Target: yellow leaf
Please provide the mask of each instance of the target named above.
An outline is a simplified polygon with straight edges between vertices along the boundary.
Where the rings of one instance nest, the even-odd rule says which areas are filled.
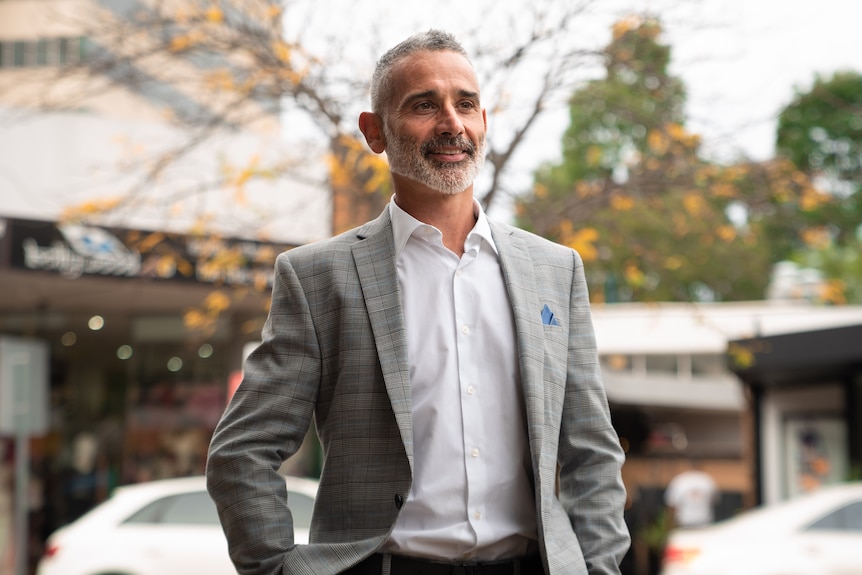
[[[169,49],[173,52],[180,52],[185,50],[191,45],[190,39],[186,36],[179,36],[171,39]]]
[[[588,148],[586,156],[586,160],[589,166],[598,166],[603,156],[603,151],[601,147],[596,145],[593,145]]]
[[[221,23],[224,19],[224,15],[222,11],[219,7],[215,6],[211,6],[206,13],[207,20],[212,23]]]
[[[638,28],[642,22],[642,18],[636,15],[632,15],[619,20],[613,24],[612,31],[614,39],[619,39],[627,33]]]
[[[543,199],[547,197],[548,191],[547,187],[540,183],[535,183],[533,187],[533,193],[535,197],[539,199]]]
[[[820,298],[822,301],[836,305],[845,305],[847,302],[845,295],[846,289],[846,283],[839,279],[833,278],[822,283],[820,287]]]
[[[558,226],[558,232],[560,243],[577,251],[581,256],[583,260],[588,262],[595,261],[599,255],[595,243],[600,236],[595,228],[586,228],[575,231],[571,220],[563,220]]]
[[[729,225],[722,225],[717,228],[716,233],[719,238],[726,242],[732,242],[736,237],[736,230],[733,226]]]
[[[687,212],[694,217],[700,217],[707,210],[706,202],[700,194],[696,192],[686,193],[683,199],[683,204]]]
[[[755,362],[755,356],[751,349],[743,345],[733,343],[728,346],[728,354],[734,366],[744,369],[752,367]]]
[[[287,43],[280,41],[273,44],[273,51],[275,55],[281,62],[286,63],[290,62],[291,51],[287,44]]]
[[[624,276],[628,284],[637,287],[643,285],[645,280],[645,275],[633,262],[626,265],[624,272]]]
[[[735,198],[738,194],[738,189],[732,184],[723,182],[719,182],[710,187],[710,192],[715,196],[721,198]]]
[[[632,197],[625,194],[619,193],[620,194],[615,194],[611,197],[610,202],[612,209],[622,211],[626,211],[632,209],[636,203]]]
[[[683,259],[678,256],[670,256],[664,260],[664,267],[669,270],[676,270],[680,268],[684,265]]]
[[[204,307],[209,310],[217,312],[224,311],[230,307],[230,299],[223,291],[217,290],[210,293],[204,300]]]
[[[801,233],[801,237],[804,243],[808,246],[815,249],[825,249],[831,244],[831,235],[827,227],[821,226],[820,227],[816,227],[804,229]]]
[[[666,153],[668,148],[669,143],[667,137],[660,130],[651,130],[648,135],[647,142],[650,149],[655,155],[662,155]]]

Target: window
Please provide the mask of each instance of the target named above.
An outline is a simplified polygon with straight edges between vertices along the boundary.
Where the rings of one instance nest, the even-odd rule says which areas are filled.
[[[145,524],[185,524],[204,525],[208,524],[217,525],[219,522],[215,506],[206,491],[197,491],[165,497],[151,503],[140,510],[127,519],[124,523]]]
[[[725,362],[724,356],[719,354],[696,354],[691,356],[691,367],[693,375],[713,375],[722,374],[728,371]]]
[[[631,370],[631,364],[630,359],[627,355],[619,354],[613,354],[609,355],[605,355],[601,356],[602,369],[610,372],[626,372]]]
[[[12,44],[13,53],[12,56],[12,67],[23,67],[26,65],[26,61],[27,43],[23,41],[17,41]]]
[[[855,532],[862,533],[862,501],[854,501],[828,514],[808,527],[808,530],[850,531]]]
[[[35,64],[38,66],[44,66],[48,64],[48,40],[43,39],[36,42],[36,60]]]
[[[195,491],[163,497],[150,503],[126,519],[123,523],[128,524],[161,524],[184,525],[219,525],[219,520],[215,505],[206,491]],[[309,529],[314,503],[314,498],[288,490],[288,503],[293,515],[295,528]]]
[[[0,67],[10,67],[19,68],[23,67],[44,66],[79,62],[94,49],[91,41],[83,36],[73,38],[45,38],[34,41],[16,41],[0,42]]]
[[[676,355],[646,355],[646,367],[647,373],[664,373],[677,374],[677,359]]]

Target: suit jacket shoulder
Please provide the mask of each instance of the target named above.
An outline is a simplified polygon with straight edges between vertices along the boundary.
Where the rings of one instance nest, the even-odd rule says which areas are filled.
[[[498,249],[504,249],[507,244],[511,242],[527,250],[529,258],[537,265],[545,263],[552,263],[558,266],[571,266],[573,262],[577,265],[582,264],[582,259],[576,250],[512,225],[491,220],[490,224],[496,241],[502,240],[503,248],[498,245]]]

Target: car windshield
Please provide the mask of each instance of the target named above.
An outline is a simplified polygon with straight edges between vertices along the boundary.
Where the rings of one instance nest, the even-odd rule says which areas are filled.
[[[204,491],[196,491],[162,497],[148,504],[127,518],[123,523],[130,524],[163,524],[186,525],[219,525],[219,520],[215,506],[208,494]],[[294,526],[298,529],[309,529],[314,500],[310,497],[300,493],[289,491],[288,496],[289,504],[294,517]]]

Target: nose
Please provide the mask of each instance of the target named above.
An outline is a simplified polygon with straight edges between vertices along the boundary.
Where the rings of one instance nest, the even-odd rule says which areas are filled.
[[[462,134],[464,131],[464,126],[461,118],[455,106],[450,103],[441,107],[438,113],[439,120],[437,126],[437,131],[438,135],[453,136]]]

